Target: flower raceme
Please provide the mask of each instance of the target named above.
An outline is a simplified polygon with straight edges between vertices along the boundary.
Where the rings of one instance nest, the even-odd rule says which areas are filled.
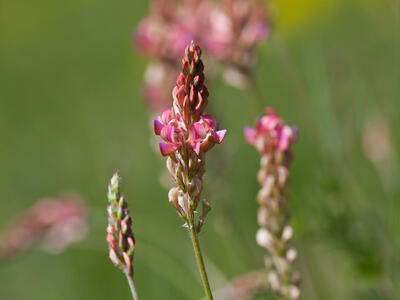
[[[271,288],[283,299],[298,300],[300,295],[299,282],[299,274],[293,270],[293,262],[296,258],[297,252],[294,248],[289,248],[288,243],[293,234],[293,230],[289,223],[289,212],[286,206],[286,201],[288,182],[288,168],[292,158],[291,148],[297,138],[297,128],[286,125],[283,121],[273,109],[267,108],[264,116],[258,118],[254,128],[245,127],[245,137],[248,142],[256,147],[262,157],[261,160],[261,167],[258,173],[257,177],[261,187],[257,197],[258,202],[260,206],[258,213],[258,222],[260,226],[256,236],[257,243],[261,246],[267,249],[269,254],[265,258],[265,263],[268,274],[268,282]]]
[[[179,215],[185,222],[185,226],[189,231],[206,295],[209,300],[213,299],[212,294],[199,244],[198,235],[204,225],[206,217],[211,208],[209,202],[204,199],[201,201],[202,207],[202,213],[197,215],[203,184],[203,176],[205,172],[205,154],[216,144],[220,144],[224,138],[227,130],[218,130],[218,124],[212,116],[204,114],[208,103],[208,91],[204,83],[204,66],[201,58],[201,48],[192,42],[186,47],[184,57],[182,61],[182,70],[178,77],[172,93],[173,97],[173,106],[165,111],[153,122],[155,134],[161,137],[164,141],[159,144],[162,156],[167,156],[167,168],[177,185],[170,190],[168,195],[169,201],[177,211]]]
[[[182,71],[179,75],[173,93],[173,107],[165,110],[153,123],[155,134],[160,136],[164,141],[159,144],[162,155],[167,156],[183,147],[190,147],[198,155],[205,153],[209,150],[216,144],[220,144],[224,138],[227,130],[219,130],[218,124],[212,116],[204,113],[208,103],[208,91],[204,84],[204,67],[200,58],[201,51],[199,46],[195,46],[193,42],[186,48],[182,64]]]

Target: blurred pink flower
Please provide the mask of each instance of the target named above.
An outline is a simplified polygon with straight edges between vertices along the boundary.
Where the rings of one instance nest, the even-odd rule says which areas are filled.
[[[283,120],[279,117],[275,110],[267,108],[264,116],[258,118],[254,127],[246,127],[245,132],[245,138],[252,145],[254,145],[261,155],[261,159],[260,163],[261,167],[257,175],[261,188],[258,193],[257,200],[260,205],[258,216],[258,223],[261,228],[257,231],[256,238],[257,244],[267,250],[268,254],[265,258],[264,262],[268,273],[267,280],[272,290],[276,292],[282,299],[298,300],[300,296],[299,282],[300,276],[298,272],[294,271],[293,264],[298,252],[293,248],[289,246],[289,241],[293,235],[293,229],[289,224],[289,211],[286,205],[287,201],[287,193],[289,172],[288,168],[292,158],[292,146],[297,138],[297,131],[296,127],[291,127],[285,124]]]
[[[0,257],[7,258],[24,251],[36,244],[40,244],[46,251],[54,253],[61,252],[71,244],[80,241],[86,235],[87,229],[87,208],[79,196],[63,196],[56,199],[48,198],[40,200],[31,208],[14,218],[9,224],[1,239],[0,252]]]
[[[281,118],[277,115],[276,111],[270,108],[266,108],[264,116],[258,118],[254,128],[248,127],[245,128],[245,137],[248,142],[257,148],[261,155],[272,153],[276,151],[286,152],[297,139],[297,128],[286,125]]]
[[[238,64],[242,67],[247,67],[248,60],[254,47],[267,39],[269,31],[269,27],[264,7],[258,2],[252,2],[244,0],[225,0],[218,4],[211,1],[189,0],[171,1],[157,0],[153,2],[150,15],[141,21],[136,32],[136,44],[142,52],[156,59],[173,61],[179,57],[185,47],[192,40],[198,41],[213,58],[229,64]]]
[[[225,0],[212,11],[209,19],[211,30],[206,36],[208,48],[217,59],[227,64],[235,66],[241,69],[251,70],[255,63],[254,47],[263,42],[267,39],[269,32],[269,27],[264,7],[259,2],[239,0]]]
[[[194,40],[204,47],[213,66],[215,61],[224,64],[223,75],[227,82],[239,88],[245,88],[248,84],[248,78],[257,61],[255,47],[267,39],[269,31],[266,11],[263,5],[257,1],[235,0],[225,0],[218,3],[208,0],[152,0],[151,13],[139,23],[135,36],[135,44],[141,52],[155,60],[157,64],[163,66],[164,71],[172,69],[176,72],[179,68],[179,61],[185,46]],[[162,103],[169,91],[165,86],[165,82],[171,83],[167,77],[165,81],[157,80],[159,76],[151,77],[146,77],[144,96],[153,110],[155,103]],[[160,100],[155,99],[160,96]]]
[[[166,107],[170,106],[171,99],[170,87],[176,78],[177,69],[169,64],[161,63],[151,63],[147,68],[145,74],[145,80],[142,91],[143,95],[152,111],[158,114],[163,111]]]

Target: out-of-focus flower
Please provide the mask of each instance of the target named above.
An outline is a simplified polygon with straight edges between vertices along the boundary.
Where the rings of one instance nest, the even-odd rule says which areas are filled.
[[[210,34],[206,36],[208,49],[216,59],[227,65],[223,75],[227,82],[239,88],[245,88],[248,83],[248,76],[256,65],[257,59],[255,51],[255,47],[263,42],[268,38],[269,32],[269,25],[267,21],[265,9],[259,2],[238,0],[224,0],[222,4],[214,9],[210,18]]]
[[[297,140],[297,128],[286,125],[281,118],[277,115],[276,111],[270,108],[266,108],[264,116],[258,118],[254,127],[254,129],[250,127],[245,127],[245,137],[248,143],[256,147],[256,148],[262,156],[266,155],[270,155],[277,152],[285,153],[288,159],[292,156],[287,154],[289,154],[291,145]]]
[[[289,248],[288,243],[293,234],[293,230],[289,223],[289,214],[286,204],[286,199],[288,180],[288,168],[292,158],[291,148],[297,137],[297,128],[286,125],[274,110],[267,108],[264,115],[256,120],[255,128],[245,127],[245,139],[258,150],[261,156],[261,168],[257,176],[261,189],[258,194],[257,199],[260,205],[258,216],[258,221],[260,228],[256,235],[256,240],[258,244],[268,250],[268,254],[265,258],[265,263],[268,274],[268,281],[271,288],[283,299],[299,299],[300,294],[298,273],[294,272],[292,265],[297,255],[295,248]]]
[[[201,13],[207,13],[208,11],[203,1],[195,1],[187,0],[183,1],[163,0],[156,0],[152,2],[150,15],[143,19],[138,26],[135,37],[135,43],[140,50],[145,54],[157,60],[175,65],[179,59],[185,47],[192,40],[198,40],[201,31],[198,27]]]
[[[37,244],[47,251],[53,253],[58,253],[63,251],[70,245],[83,239],[87,231],[87,220],[88,210],[81,198],[75,195],[64,196],[54,199],[50,198],[46,198],[39,201],[31,208],[17,216],[9,224],[1,239],[0,250],[0,257],[7,258],[15,255],[28,249]]]
[[[171,98],[170,87],[176,78],[177,69],[169,64],[159,62],[157,63],[152,63],[147,67],[145,75],[145,79],[143,87],[143,96],[152,112],[158,113],[162,112],[166,107],[170,106],[171,101],[170,98]]]
[[[135,36],[135,44],[141,52],[155,60],[158,65],[162,65],[165,70],[179,68],[178,62],[181,54],[185,47],[192,39],[203,45],[204,50],[208,53],[208,58],[212,63],[217,62],[224,64],[224,77],[229,83],[241,88],[246,87],[249,76],[256,63],[255,47],[268,38],[269,27],[264,6],[257,1],[237,0],[225,0],[218,3],[207,0],[156,0],[152,2],[150,14],[142,20],[138,26]],[[156,95],[166,95],[158,91],[163,90],[163,84],[157,80],[150,81],[146,78],[146,95],[152,104]]]

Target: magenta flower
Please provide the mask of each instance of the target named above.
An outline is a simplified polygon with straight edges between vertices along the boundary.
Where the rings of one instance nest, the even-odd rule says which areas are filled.
[[[195,46],[193,42],[186,48],[186,54],[182,62],[182,71],[179,75],[175,86],[173,90],[173,107],[165,110],[157,119],[153,121],[154,129],[155,134],[160,136],[164,141],[159,144],[160,150],[163,156],[167,156],[183,147],[189,148],[193,149],[196,154],[205,153],[211,149],[215,144],[220,144],[224,138],[227,130],[218,130],[218,124],[212,116],[204,114],[206,108],[208,103],[208,91],[204,83],[203,63],[200,58],[201,51],[199,46]]]
[[[268,107],[265,111],[265,115],[257,119],[254,129],[250,127],[245,127],[245,137],[248,142],[257,148],[261,155],[274,152],[278,150],[283,152],[288,150],[292,144],[297,140],[297,128],[286,125],[281,118],[277,115],[276,111]]]

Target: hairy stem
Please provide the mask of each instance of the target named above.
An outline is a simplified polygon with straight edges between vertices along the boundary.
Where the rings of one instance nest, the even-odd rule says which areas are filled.
[[[204,288],[208,300],[213,300],[213,296],[211,290],[207,275],[203,258],[202,256],[198,238],[198,234],[196,231],[193,220],[189,222],[189,230],[197,262]]]
[[[139,299],[134,282],[133,277],[133,275],[129,274],[126,272],[124,272],[128,281],[128,282],[132,296],[134,300],[139,300]]]

